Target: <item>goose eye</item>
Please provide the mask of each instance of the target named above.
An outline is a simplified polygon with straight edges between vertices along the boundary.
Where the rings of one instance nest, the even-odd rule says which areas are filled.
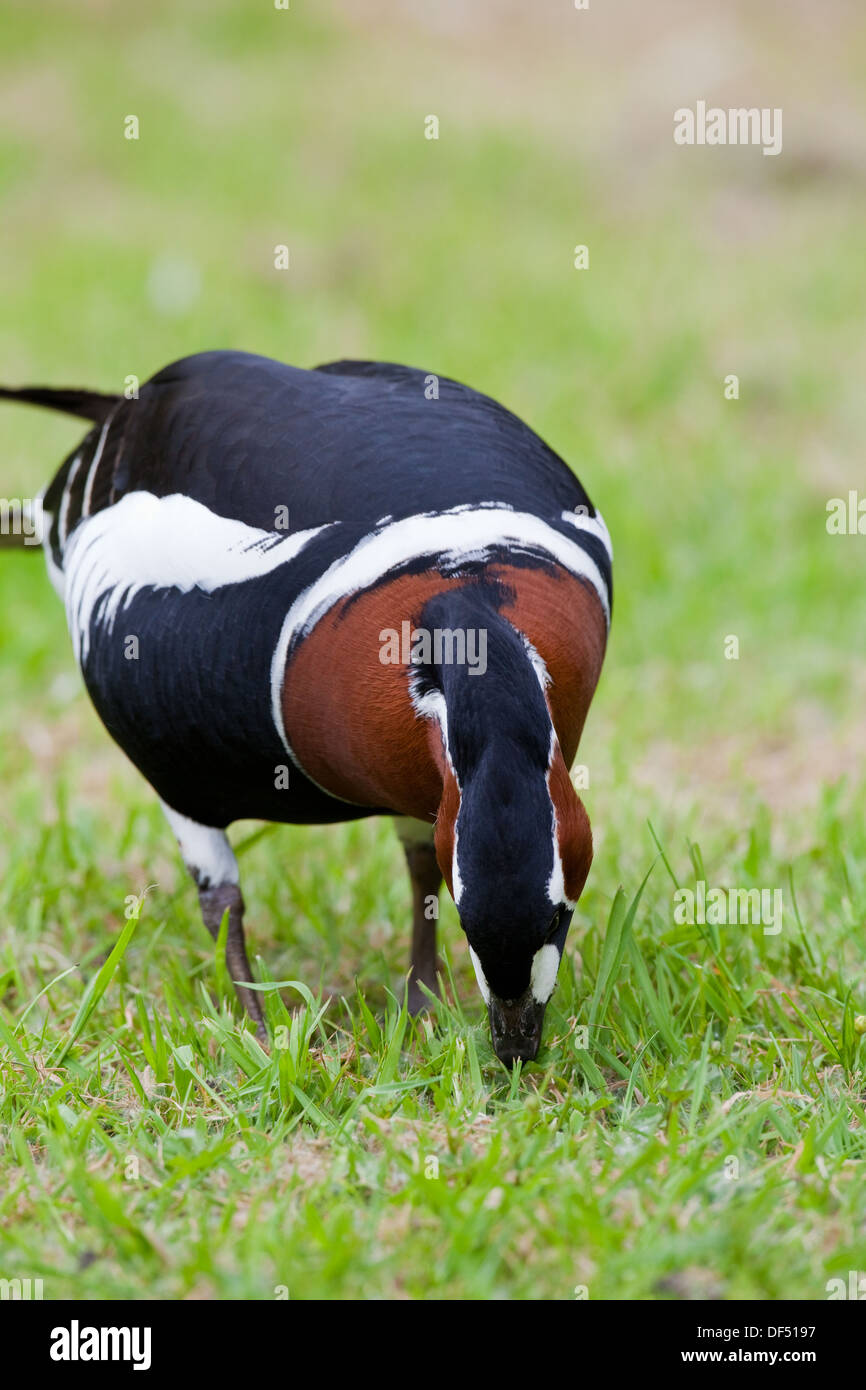
[[[560,924],[561,909],[558,908],[554,913],[552,918],[544,941],[548,944],[555,934]]]

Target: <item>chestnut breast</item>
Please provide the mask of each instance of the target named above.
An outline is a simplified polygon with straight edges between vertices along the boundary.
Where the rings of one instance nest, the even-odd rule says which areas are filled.
[[[441,800],[445,762],[439,733],[433,721],[418,717],[410,696],[407,665],[381,660],[384,631],[400,632],[404,621],[415,627],[429,598],[452,587],[467,587],[467,577],[443,575],[433,568],[419,573],[387,579],[366,591],[346,599],[326,613],[290,656],[283,681],[282,708],[287,736],[304,771],[330,794],[358,804],[378,807],[433,822]],[[552,677],[547,697],[566,765],[571,765],[601,668],[606,640],[606,619],[594,589],[557,566],[486,566],[484,582],[497,585],[502,597],[500,613],[532,642]]]

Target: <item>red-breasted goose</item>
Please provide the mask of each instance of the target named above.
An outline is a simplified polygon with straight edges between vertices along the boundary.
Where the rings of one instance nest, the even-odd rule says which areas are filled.
[[[571,918],[593,855],[589,820],[568,776],[605,652],[611,605],[611,548],[606,526],[573,473],[525,424],[489,398],[446,378],[387,363],[339,362],[308,371],[240,352],[208,352],[171,364],[143,386],[137,399],[40,388],[1,391],[3,397],[64,410],[96,422],[44,492],[44,547],[52,580],[64,599],[73,645],[89,694],[106,728],[156,790],[196,884],[205,923],[214,935],[229,912],[227,959],[241,1001],[265,1038],[264,1016],[246,956],[238,867],[224,829],[238,817],[297,823],[337,822],[375,814],[396,816],[414,890],[409,1006],[417,1012],[436,982],[436,925],[429,908],[444,878],[458,908],[499,1057],[508,1064],[535,1056]]]

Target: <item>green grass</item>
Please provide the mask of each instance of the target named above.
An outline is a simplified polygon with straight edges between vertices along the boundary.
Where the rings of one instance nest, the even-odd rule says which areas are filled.
[[[616,610],[606,667],[581,747],[597,849],[536,1063],[511,1076],[496,1062],[453,905],[444,902],[440,932],[450,974],[446,1001],[418,1025],[401,1011],[409,940],[409,891],[399,847],[385,822],[319,829],[236,827],[252,948],[265,994],[278,1045],[268,1057],[245,1030],[154,798],[100,728],[75,673],[62,612],[33,556],[0,555],[0,1277],[43,1277],[46,1297],[432,1298],[826,1298],[826,1280],[863,1269],[866,871],[863,538],[826,535],[825,501],[862,485],[862,187],[839,130],[862,128],[866,33],[846,9],[823,39],[791,20],[767,33],[744,4],[730,13],[752,63],[757,103],[785,106],[786,149],[776,161],[752,151],[675,150],[670,112],[693,98],[692,79],[647,56],[666,41],[665,9],[634,7],[631,38],[601,11],[531,18],[524,7],[455,35],[416,18],[357,20],[341,5],[279,14],[227,0],[152,5],[141,25],[108,0],[92,7],[8,5],[0,19],[0,379],[116,388],[192,350],[231,345],[306,364],[347,354],[404,360],[466,380],[515,408],[572,462],[608,521],[615,543]],[[5,406],[0,414],[0,495],[32,495],[80,435],[75,423]],[[784,891],[783,931],[676,925],[672,893],[697,883]],[[170,313],[149,290],[154,264],[167,256],[200,290]],[[590,244],[591,270],[572,270],[574,243]],[[126,113],[140,114],[142,140],[121,139]],[[273,270],[273,246],[290,244],[291,271]],[[440,115],[440,141],[422,138],[427,113]],[[723,399],[727,373],[740,375],[740,400]]]
[[[49,1297],[271,1297],[281,1285],[294,1297],[570,1298],[583,1285],[591,1298],[821,1298],[827,1279],[859,1267],[864,1145],[863,1046],[848,985],[863,972],[864,943],[851,932],[866,893],[864,839],[842,850],[848,832],[828,809],[826,841],[792,865],[794,876],[820,884],[821,931],[807,918],[771,938],[757,928],[714,929],[671,925],[671,879],[658,859],[641,898],[618,892],[608,911],[598,896],[580,934],[581,969],[569,956],[548,1014],[545,1045],[537,1062],[509,1076],[496,1061],[449,914],[454,980],[430,1022],[413,1023],[400,1006],[401,939],[396,851],[371,827],[326,833],[279,830],[241,854],[249,898],[291,897],[292,944],[264,936],[266,999],[275,1046],[269,1057],[232,1016],[231,996],[186,886],[157,888],[124,917],[124,860],[159,858],[164,835],[157,814],[133,808],[98,842],[63,813],[51,830],[27,829],[5,878],[3,920],[14,922],[2,952],[5,1191],[0,1203],[5,1277],[43,1277]],[[784,869],[759,836],[745,855],[727,857],[723,872],[739,883],[783,881]],[[347,911],[336,913],[318,878],[352,862]],[[696,877],[686,854],[666,856],[683,885]],[[334,926],[338,914],[357,924],[341,940]],[[363,983],[357,992],[344,977],[355,966]],[[297,866],[288,885],[279,861]]]

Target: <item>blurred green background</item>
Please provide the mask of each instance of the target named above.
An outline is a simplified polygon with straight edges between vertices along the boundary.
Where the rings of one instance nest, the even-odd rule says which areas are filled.
[[[581,750],[598,853],[575,932],[603,925],[619,881],[636,887],[655,853],[647,819],[682,867],[691,841],[728,881],[779,883],[792,863],[814,941],[825,927],[833,963],[863,990],[866,537],[827,535],[826,501],[866,487],[863,304],[866,195],[866,12],[852,1],[711,4],[559,3],[290,3],[197,0],[132,7],[117,0],[4,0],[0,23],[0,381],[119,389],[189,352],[233,346],[306,366],[345,355],[397,360],[459,378],[521,414],[575,469],[608,523],[614,543],[615,605],[608,657]],[[0,556],[0,863],[7,886],[5,975],[21,1007],[54,972],[103,947],[127,894],[155,881],[189,920],[163,937],[162,956],[210,973],[209,945],[194,930],[194,902],[151,794],[97,724],[75,671],[62,613],[37,558]],[[243,869],[254,942],[281,976],[350,989],[355,976],[380,993],[406,970],[408,887],[386,825],[280,832],[251,850]],[[5,405],[0,411],[0,496],[33,496],[83,432],[74,421]],[[756,148],[681,148],[673,143],[673,111],[696,103],[783,108],[783,153],[772,159]],[[442,918],[463,995],[477,1003],[451,905]],[[761,1292],[785,1295],[782,1263],[758,1279]],[[749,1260],[741,1244],[728,1265],[749,1293]],[[289,246],[290,269],[274,269],[274,247]],[[574,269],[575,245],[589,246],[589,269]],[[138,116],[140,139],[124,139],[126,116]],[[724,398],[727,375],[739,376],[739,400]],[[439,117],[439,140],[425,139],[427,116]],[[739,660],[725,659],[727,637],[739,638]]]
[[[752,783],[782,808],[809,798],[820,783],[863,769],[863,538],[827,536],[825,502],[864,483],[863,211],[866,200],[866,16],[854,4],[729,6],[615,4],[579,12],[565,4],[322,4],[155,3],[133,15],[123,3],[6,4],[2,13],[0,379],[120,389],[128,372],[143,378],[180,355],[218,346],[248,349],[304,365],[348,355],[408,361],[468,382],[522,414],[575,468],[606,517],[615,543],[616,612],[608,663],[582,758],[592,766],[599,835],[618,800],[690,789],[702,817]],[[715,104],[783,107],[784,152],[774,159],[755,148],[680,148],[672,140],[672,112],[701,98]],[[46,683],[69,668],[59,612],[34,566],[9,562],[0,577],[17,598],[1,605],[7,630]],[[0,491],[12,497],[38,489],[80,433],[76,423],[14,408],[3,409]],[[20,694],[21,661],[2,666],[6,702]],[[590,270],[573,269],[575,244],[589,246]],[[290,270],[274,270],[275,245],[290,247]],[[739,636],[740,661],[724,660],[726,635]],[[726,374],[739,376],[740,400],[724,399]],[[124,139],[126,115],[139,116],[140,140]],[[427,114],[440,119],[439,140],[424,138]]]

